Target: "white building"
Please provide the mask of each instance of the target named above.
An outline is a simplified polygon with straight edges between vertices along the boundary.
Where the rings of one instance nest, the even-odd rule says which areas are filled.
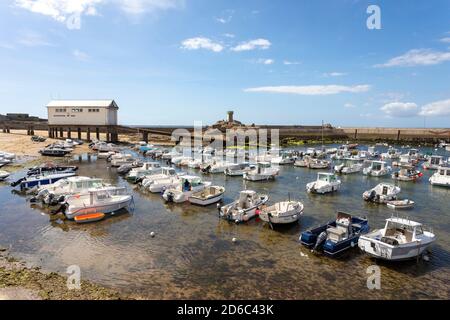
[[[48,115],[48,121],[49,125],[86,125],[101,126],[118,125],[118,120],[117,113],[118,107],[114,100],[54,100],[47,105]]]

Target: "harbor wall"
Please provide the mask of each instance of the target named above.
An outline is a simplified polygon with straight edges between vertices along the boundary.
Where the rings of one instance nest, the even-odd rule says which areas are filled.
[[[450,141],[450,129],[446,128],[441,129],[423,128],[383,128],[377,127],[373,128],[361,127],[347,127],[340,129],[348,135],[348,139],[354,140],[373,141],[379,140],[398,141],[425,142],[437,142],[441,140]]]

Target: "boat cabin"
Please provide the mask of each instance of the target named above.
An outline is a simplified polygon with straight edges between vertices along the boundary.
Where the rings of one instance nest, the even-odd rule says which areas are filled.
[[[199,186],[203,184],[203,182],[201,178],[197,176],[191,176],[185,175],[187,176],[182,176],[181,179],[182,190],[185,191],[191,191],[192,189],[193,188]]]
[[[338,180],[335,174],[331,173],[318,173],[317,181],[322,181],[332,183],[337,181]]]
[[[450,177],[450,167],[440,167],[437,172],[441,176],[445,176]]]
[[[382,237],[381,241],[387,243],[391,245],[397,245],[403,243],[407,243],[415,241],[419,236],[423,235],[424,231],[422,225],[422,224],[402,218],[393,217],[386,220],[386,224],[384,229],[382,233]]]
[[[141,168],[143,169],[141,170],[149,170],[156,169],[161,167],[160,163],[156,162],[145,162]]]
[[[239,208],[244,209],[248,208],[250,204],[255,202],[256,201],[258,196],[256,192],[252,190],[244,190],[240,192],[238,206]]]
[[[336,243],[341,241],[347,239],[349,235],[349,228],[352,222],[352,216],[349,214],[342,212],[338,212],[336,220],[336,226],[329,226],[326,231],[327,231],[327,239],[332,241]]]

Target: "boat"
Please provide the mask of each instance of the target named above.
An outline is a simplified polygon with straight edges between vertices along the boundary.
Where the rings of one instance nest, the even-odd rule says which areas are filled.
[[[160,171],[161,166],[159,162],[144,162],[142,166],[140,167],[135,168],[131,169],[127,176],[127,180],[135,183],[142,177],[156,173]]]
[[[70,150],[62,148],[54,147],[47,147],[38,151],[43,156],[59,157],[63,157],[71,152]]]
[[[311,160],[310,156],[306,155],[301,158],[302,159],[298,159],[294,162],[294,166],[299,167],[308,167],[309,161],[311,161]]]
[[[222,201],[225,192],[225,188],[221,186],[210,186],[201,191],[192,193],[191,196],[188,197],[188,201],[192,204],[200,205],[201,206],[205,206],[209,205]]]
[[[105,218],[106,215],[103,213],[92,213],[90,214],[85,214],[77,216],[74,217],[75,222],[81,224],[95,222],[99,221]]]
[[[313,169],[326,169],[330,167],[331,162],[326,160],[312,159],[308,162],[308,168]]]
[[[312,193],[323,194],[333,192],[339,190],[339,189],[341,185],[341,181],[337,178],[335,174],[331,173],[320,172],[322,173],[318,173],[316,181],[308,183],[306,187],[308,193]]]
[[[117,153],[114,151],[110,151],[100,152],[100,150],[97,154],[97,159],[107,159],[111,157],[113,155]]]
[[[14,160],[16,157],[17,156],[13,153],[6,152],[2,151],[0,151],[0,158],[10,160]]]
[[[0,181],[2,181],[9,177],[10,173],[6,171],[2,170],[0,170]]]
[[[413,167],[403,167],[398,171],[393,173],[392,175],[392,179],[400,181],[405,181],[407,182],[411,181],[415,181],[419,179],[423,176],[423,175],[424,174],[417,170]]]
[[[65,202],[60,209],[68,219],[73,219],[77,216],[94,213],[113,213],[122,209],[129,207],[133,200],[132,196],[127,194],[115,195],[106,190],[97,190],[93,191],[89,191],[88,193],[79,195],[74,195],[67,197]]]
[[[429,178],[429,182],[434,186],[437,186],[450,187],[450,167],[441,167]]]
[[[288,152],[283,152],[280,156],[276,156],[271,158],[271,163],[274,164],[283,165],[292,164],[295,162],[296,158],[292,153]]]
[[[438,168],[446,165],[446,161],[445,161],[443,156],[431,155],[428,159],[423,165],[423,168],[426,170],[437,170]]]
[[[184,173],[177,173],[175,169],[170,167],[161,167],[151,174],[147,175],[144,176],[137,179],[136,183],[139,183],[143,188],[147,188],[154,183],[160,180],[163,180],[184,175]]]
[[[36,142],[45,142],[46,140],[46,138],[41,136],[37,136],[35,135],[31,137],[31,141]]]
[[[117,173],[121,175],[127,175],[131,170],[142,167],[143,166],[143,162],[140,160],[134,160],[132,163],[130,159],[130,162],[120,165],[117,169]]]
[[[243,175],[243,179],[251,181],[262,181],[273,180],[279,173],[279,169],[272,166],[270,162],[259,162],[261,163],[257,163],[255,168],[251,170],[244,173]]]
[[[388,174],[392,171],[392,167],[386,165],[388,164],[384,161],[372,161],[369,166],[363,169],[363,174],[371,176],[378,177],[384,176]]]
[[[312,249],[313,252],[323,251],[326,255],[335,256],[349,249],[357,246],[359,237],[369,231],[369,226],[367,218],[353,216],[350,214],[338,211],[336,219],[328,222],[320,226],[301,233],[299,241],[305,246]]]
[[[417,160],[413,159],[409,154],[402,154],[399,159],[399,161],[394,161],[392,162],[392,166],[400,167],[405,166],[414,166],[417,164]]]
[[[203,163],[202,159],[198,158],[193,158],[195,159],[191,159],[188,163],[188,165],[187,163],[188,168],[195,169],[199,169],[200,167]]]
[[[365,253],[375,258],[390,261],[398,261],[414,259],[424,254],[424,253],[437,238],[433,232],[425,230],[422,224],[408,219],[396,217],[387,218],[384,228],[376,230],[360,237],[358,243],[358,247]]]
[[[389,201],[386,203],[388,208],[395,209],[409,209],[414,207],[415,203],[414,201],[407,199],[403,199],[405,200],[395,200]]]
[[[115,195],[120,194],[124,194],[127,190],[123,187],[117,187],[103,181],[103,179],[80,176],[74,176],[58,180],[55,183],[39,187],[36,191],[36,196],[33,200],[40,200],[45,204],[54,205],[62,201],[61,197],[64,197],[77,194],[84,194],[94,190],[105,190]]]
[[[397,159],[399,158],[401,154],[397,149],[390,147],[387,151],[387,152],[381,154],[381,158],[384,160],[385,159]]]
[[[351,157],[352,153],[352,152],[347,149],[338,149],[336,153],[331,155],[330,159],[331,158],[333,160],[342,160]]]
[[[245,162],[244,163],[240,163],[231,165],[227,167],[224,171],[225,175],[232,176],[243,176],[244,174],[245,173],[250,171],[254,169],[256,167],[253,165],[248,164],[250,163]]]
[[[371,158],[376,158],[381,154],[377,151],[376,150],[376,146],[369,146],[368,149],[368,153]]]
[[[119,167],[125,164],[131,164],[135,162],[137,160],[130,154],[125,154],[117,153],[119,154],[112,155],[110,159],[111,165],[113,167]]]
[[[385,183],[380,183],[375,187],[371,189],[364,192],[363,195],[363,200],[378,203],[387,203],[388,201],[397,200],[397,195],[401,192],[401,188],[397,186],[391,184]]]
[[[24,177],[10,184],[13,187],[20,186],[21,191],[35,187],[39,187],[43,185],[53,184],[54,183],[61,179],[71,177],[76,175],[76,172],[72,171],[42,171],[41,173]]]
[[[342,164],[334,166],[334,170],[336,173],[343,174],[350,174],[360,172],[363,168],[363,160],[351,158],[346,158]]]
[[[283,224],[288,224],[293,223],[298,221],[303,213],[304,206],[303,203],[296,201],[285,201],[281,202],[278,202],[270,206],[264,205],[260,207],[258,214],[260,219],[272,225]]]
[[[237,200],[227,205],[223,206],[219,208],[219,215],[223,218],[237,223],[241,222],[245,222],[256,216],[256,210],[267,202],[269,198],[268,195],[259,194],[252,190],[244,190],[241,191]]]
[[[47,163],[42,165],[34,167],[28,169],[27,174],[27,176],[35,175],[40,173],[49,171],[52,172],[65,172],[72,171],[74,172],[78,170],[78,166],[67,166],[51,163]]]
[[[201,178],[197,176],[192,176],[186,175],[182,176],[178,179],[179,181],[176,187],[167,189],[164,191],[162,196],[167,202],[180,203],[187,201],[194,193],[200,192],[207,188],[211,186],[211,182],[204,182]]]

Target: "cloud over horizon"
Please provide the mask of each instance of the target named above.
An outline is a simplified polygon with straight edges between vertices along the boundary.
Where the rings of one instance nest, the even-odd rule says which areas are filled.
[[[244,89],[244,92],[254,92],[277,93],[287,94],[306,95],[330,95],[342,93],[357,93],[366,92],[370,89],[371,85],[357,85],[353,86],[331,85],[309,85],[305,86],[270,86],[250,88]]]

